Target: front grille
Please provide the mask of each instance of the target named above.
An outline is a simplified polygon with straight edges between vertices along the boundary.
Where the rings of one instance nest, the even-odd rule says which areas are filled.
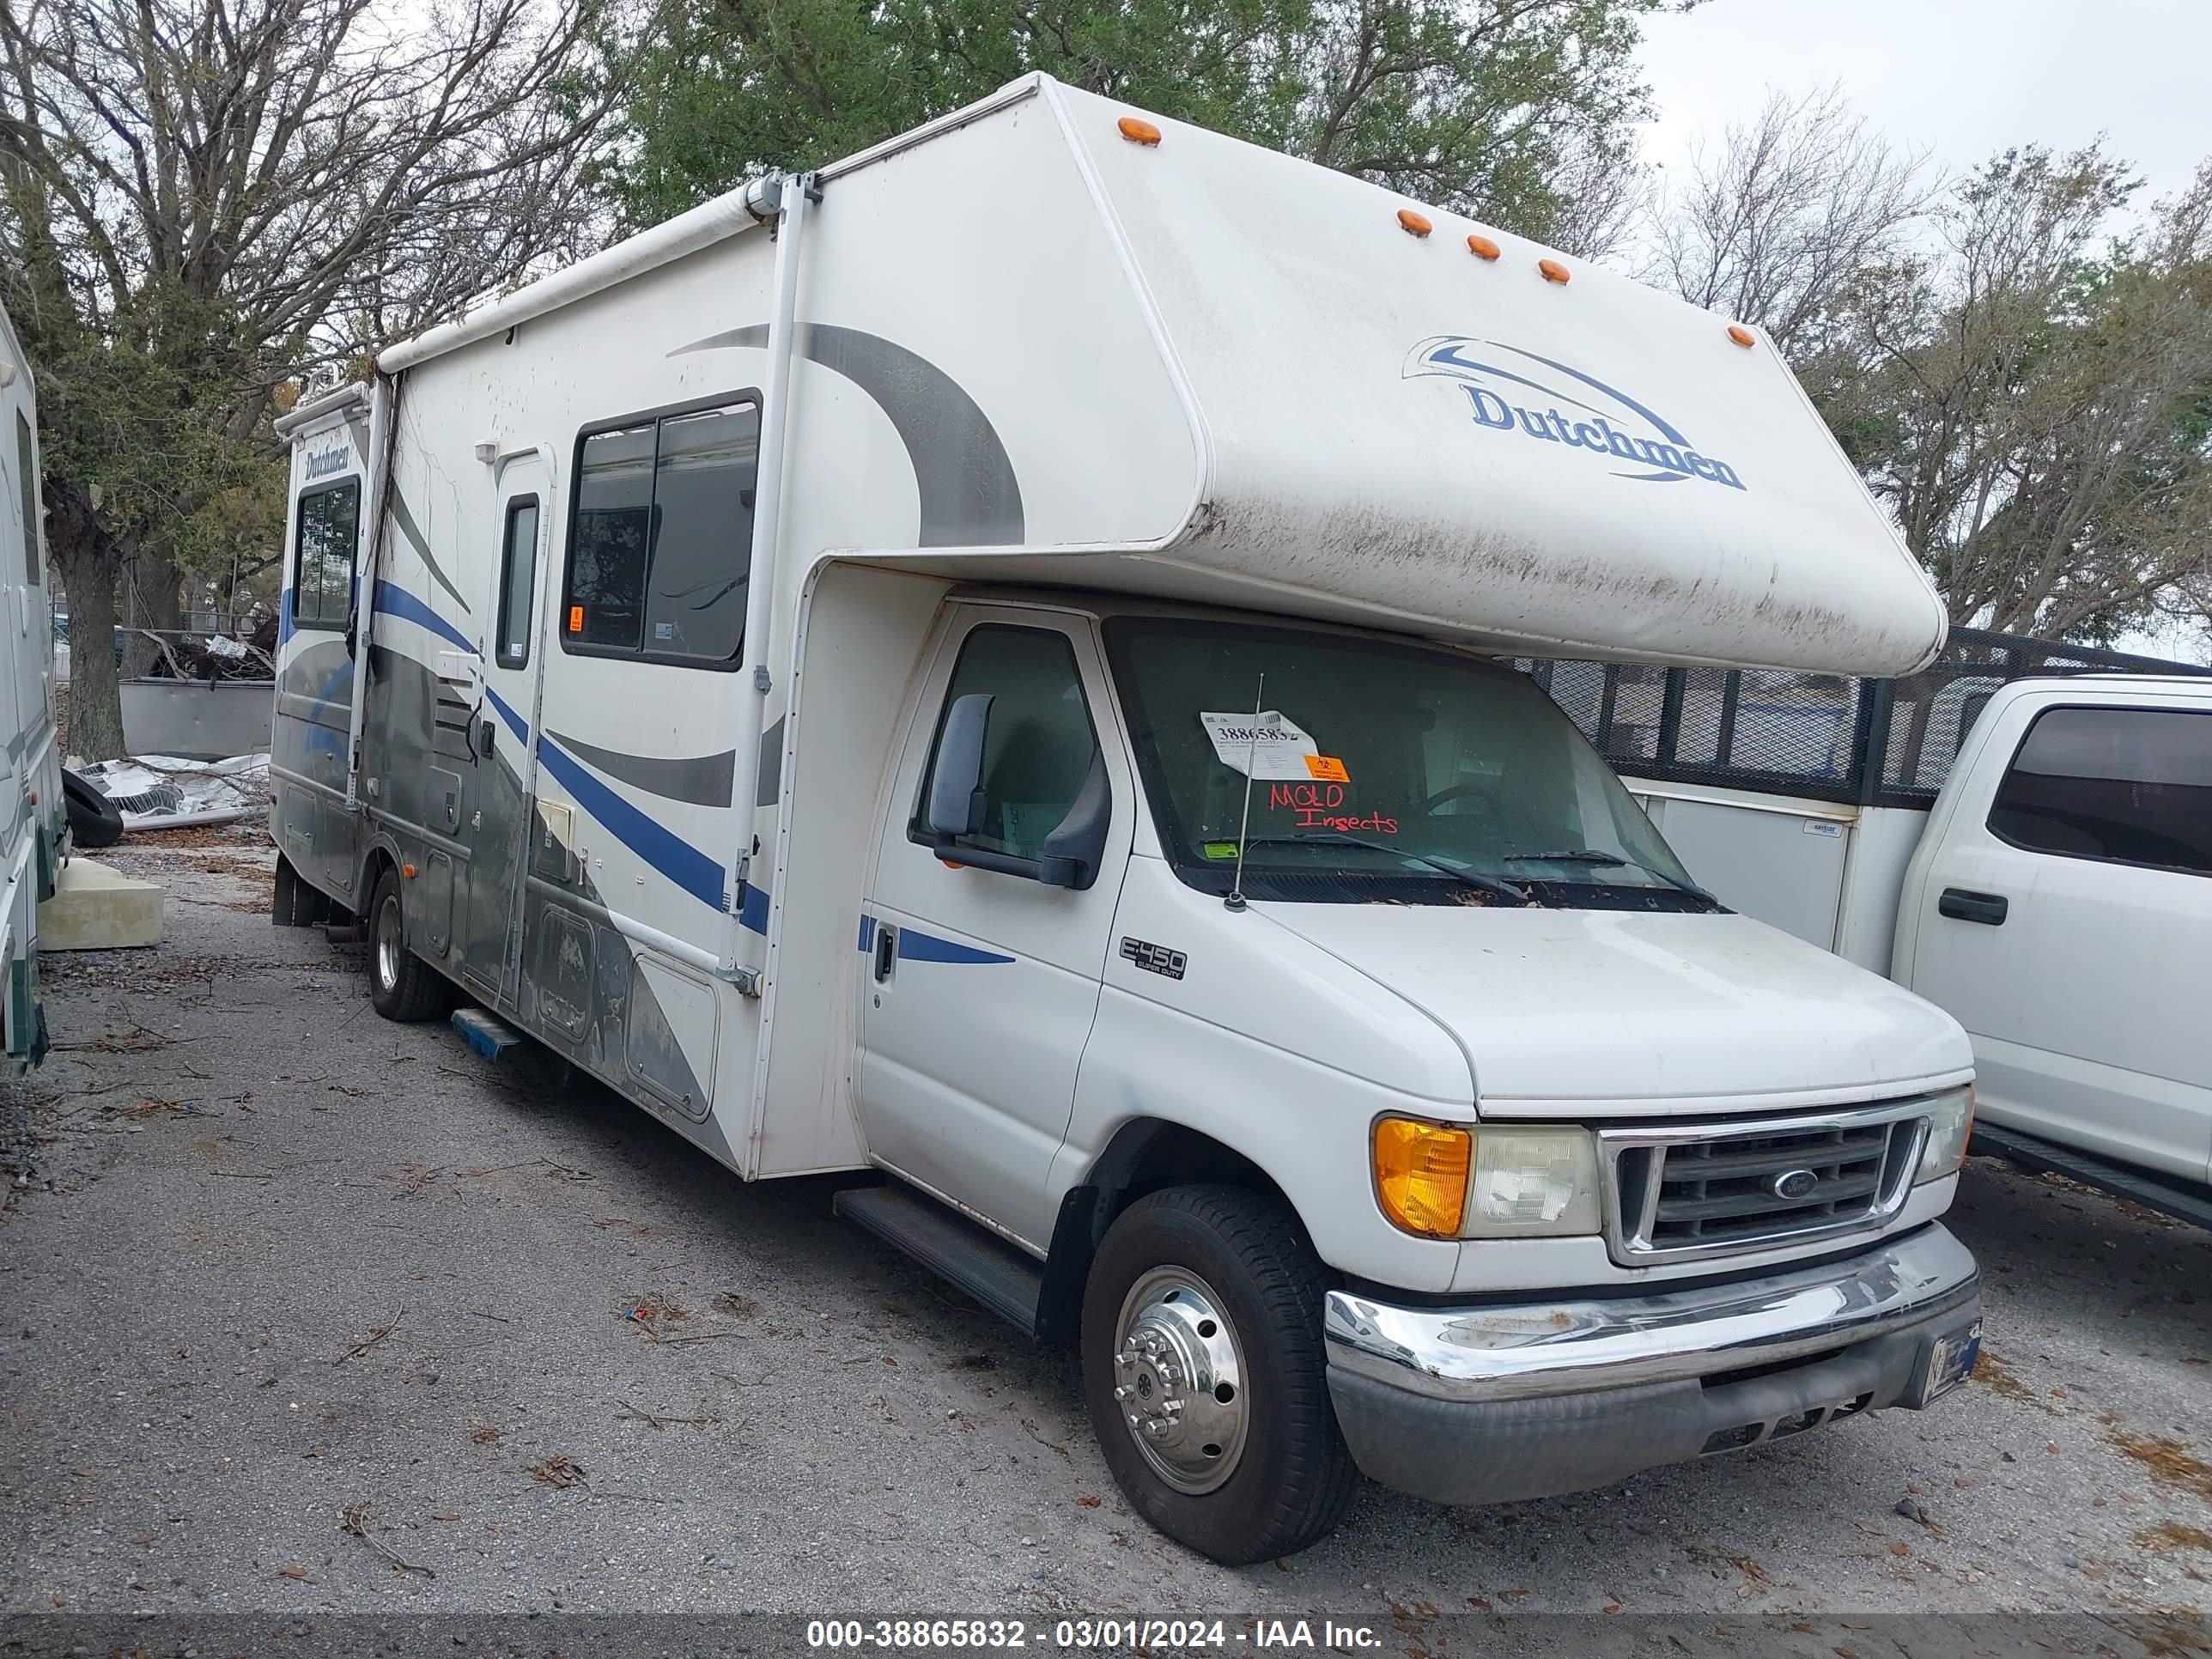
[[[1927,1129],[1924,1102],[1909,1102],[1796,1118],[1601,1132],[1611,1174],[1609,1239],[1616,1259],[1632,1263],[1736,1252],[1846,1232],[1878,1224],[1902,1206]]]

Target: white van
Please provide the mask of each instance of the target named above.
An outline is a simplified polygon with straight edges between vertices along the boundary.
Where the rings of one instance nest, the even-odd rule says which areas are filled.
[[[2179,1201],[2154,1188],[2122,1189],[2197,1219],[2212,1170],[2212,1027],[2197,1015],[2209,983],[2201,960],[2212,928],[2212,674],[2096,649],[1959,629],[1936,665],[1893,684],[1818,677],[1610,670],[1595,663],[1536,665],[1535,673],[1595,738],[1690,869],[1731,906],[1881,971],[1958,1017],[1975,1043],[1979,1120],[2092,1155],[2051,1167],[2106,1182],[2098,1158],[2186,1184]],[[2043,1160],[2045,1149],[1993,1134],[1992,1148]]]
[[[16,1073],[44,1059],[47,1034],[38,977],[37,907],[52,894],[69,845],[68,818],[57,738],[52,624],[45,553],[34,380],[25,353],[4,311],[0,311],[0,964],[4,964],[5,986],[0,995],[0,1066]]]
[[[438,1016],[463,994],[630,1098],[744,1176],[880,1171],[837,1205],[1039,1339],[1076,1343],[1103,1454],[1134,1505],[1167,1533],[1226,1562],[1285,1554],[1334,1525],[1358,1470],[1424,1497],[1470,1503],[1568,1491],[1940,1395],[1971,1370],[1980,1323],[1974,1263],[1943,1226],[1971,1118],[1972,1053],[1956,1022],[1893,984],[1722,907],[1698,888],[1571,721],[1495,654],[1539,649],[1869,674],[1917,668],[1944,636],[1936,598],[1764,340],[1618,278],[1344,177],[1035,78],[816,176],[757,184],[380,356],[379,377],[295,410],[292,532],[273,756],[279,921],[362,917],[377,1008],[395,1019]]]

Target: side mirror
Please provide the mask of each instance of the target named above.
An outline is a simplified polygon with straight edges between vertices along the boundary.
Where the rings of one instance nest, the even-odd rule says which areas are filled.
[[[949,709],[939,744],[925,816],[925,827],[934,836],[946,840],[972,835],[982,829],[986,799],[981,787],[985,744],[994,696],[988,694],[970,694],[956,698]]]
[[[1103,756],[1094,749],[1091,764],[1082,788],[1066,817],[1044,841],[1038,878],[1050,885],[1087,890],[1097,878],[1103,859],[1111,818],[1112,796]]]

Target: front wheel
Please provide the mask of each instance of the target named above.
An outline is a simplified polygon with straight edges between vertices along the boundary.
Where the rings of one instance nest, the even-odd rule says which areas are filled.
[[[399,874],[387,865],[377,882],[369,910],[369,975],[373,1005],[379,1014],[392,1021],[410,1023],[438,1018],[452,1010],[457,997],[450,982],[409,950],[405,942]]]
[[[1277,1203],[1246,1189],[1212,1185],[1171,1188],[1139,1200],[1109,1230],[1091,1269],[1082,1311],[1082,1364],[1089,1413],[1108,1465],[1133,1507],[1163,1533],[1223,1564],[1239,1566],[1294,1553],[1324,1537],[1340,1518],[1357,1476],[1328,1396],[1322,1334],[1322,1269],[1294,1219]]]

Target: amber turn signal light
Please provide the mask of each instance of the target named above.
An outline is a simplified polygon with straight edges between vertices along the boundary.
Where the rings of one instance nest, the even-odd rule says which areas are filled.
[[[1467,1128],[1388,1115],[1375,1121],[1372,1138],[1372,1158],[1377,1198],[1388,1219],[1406,1231],[1432,1237],[1456,1237],[1464,1216],[1474,1138]]]

